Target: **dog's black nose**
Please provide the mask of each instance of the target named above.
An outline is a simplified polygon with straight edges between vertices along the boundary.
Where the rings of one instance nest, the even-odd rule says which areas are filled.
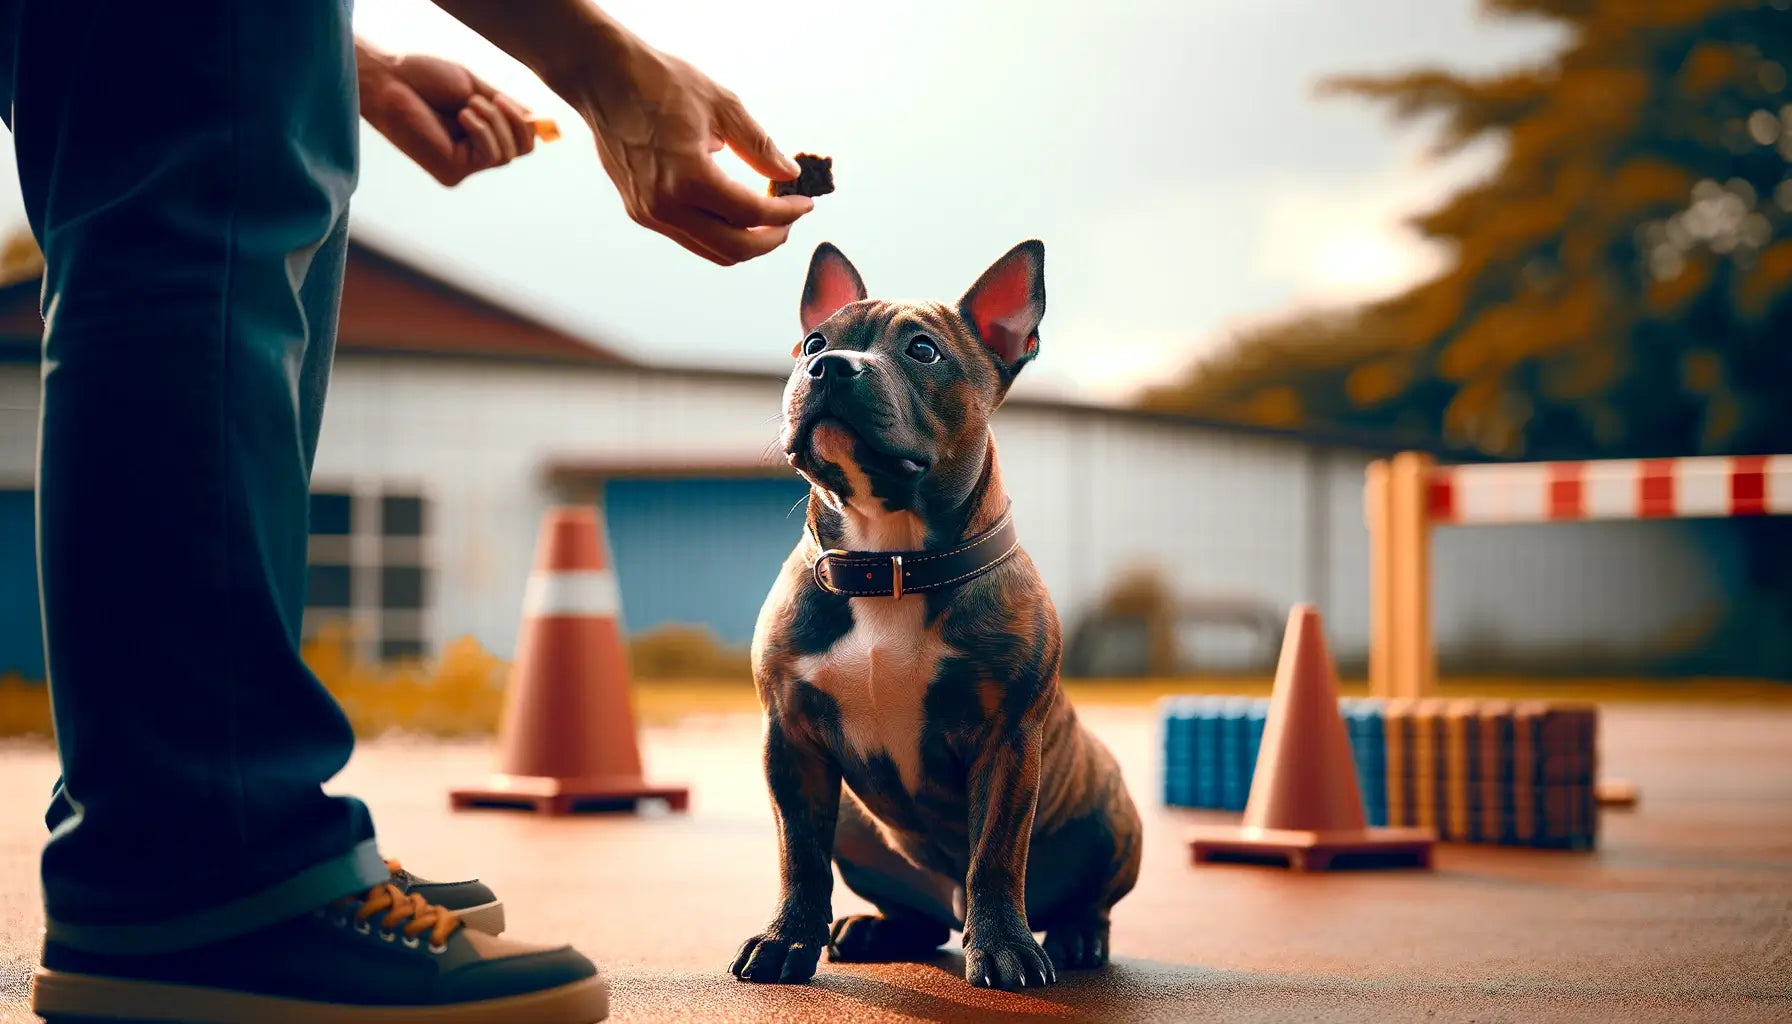
[[[819,381],[830,378],[839,379],[848,379],[861,375],[863,368],[842,353],[832,352],[819,355],[810,362],[806,372],[811,378]]]

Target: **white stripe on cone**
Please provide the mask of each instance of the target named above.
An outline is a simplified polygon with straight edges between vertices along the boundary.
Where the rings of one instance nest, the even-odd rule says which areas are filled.
[[[618,589],[613,573],[607,569],[531,574],[525,592],[523,613],[526,618],[549,616],[616,616],[620,606]]]

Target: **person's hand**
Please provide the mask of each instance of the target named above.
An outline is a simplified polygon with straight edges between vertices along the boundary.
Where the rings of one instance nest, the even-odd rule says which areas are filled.
[[[587,121],[594,133],[602,165],[615,184],[630,218],[724,267],[768,253],[784,243],[792,223],[813,208],[813,199],[797,196],[771,197],[725,175],[712,156],[726,144],[758,173],[777,181],[794,180],[801,170],[779,151],[737,98],[688,63],[655,50],[587,0],[434,0],[436,5],[527,66]]]
[[[769,253],[787,241],[791,224],[814,207],[813,199],[800,196],[770,197],[728,176],[712,158],[725,144],[756,172],[772,180],[791,181],[801,172],[777,147],[735,96],[691,65],[631,37],[559,91],[593,129],[602,165],[616,186],[631,219],[721,266],[728,266]]]
[[[528,111],[456,63],[428,56],[390,56],[357,41],[356,50],[362,116],[381,134],[440,183],[452,187],[478,171],[501,166],[533,150],[537,132]]]

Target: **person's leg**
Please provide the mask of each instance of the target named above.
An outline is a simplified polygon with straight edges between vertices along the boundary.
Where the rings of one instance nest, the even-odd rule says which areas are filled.
[[[26,209],[45,254],[45,364],[39,478],[39,535],[50,686],[69,813],[59,821],[42,858],[48,936],[74,946],[123,953],[197,945],[293,915],[386,878],[365,807],[351,798],[325,796],[320,786],[346,763],[353,737],[340,710],[298,658],[296,639],[303,606],[308,478],[327,383],[356,159],[355,92],[346,7],[336,3],[144,5],[67,0],[24,4],[17,40],[13,124]]]
[[[141,608],[122,624],[153,643],[179,644],[218,659],[211,673],[190,673],[201,689],[185,691],[219,714],[230,713],[214,688],[241,686],[304,690],[294,746],[302,748],[295,783],[316,813],[359,816],[351,800],[320,811],[315,786],[347,757],[347,727],[296,657],[303,603],[305,487],[316,448],[331,362],[346,246],[346,205],[355,175],[355,100],[339,56],[312,38],[304,49],[283,51],[294,67],[266,65],[261,94],[237,93],[238,108],[276,110],[258,150],[240,149],[241,186],[256,191],[263,210],[294,221],[269,235],[252,208],[235,205],[219,135],[230,126],[218,102],[190,105],[218,81],[160,82],[147,96],[135,84],[176,53],[219,55],[222,42],[163,18],[155,28],[178,39],[138,34],[129,14],[87,1],[53,14],[24,6],[24,18],[0,25],[0,38],[15,42],[29,29],[31,49],[0,52],[28,62],[0,90],[9,92],[20,79],[21,170],[34,227],[53,229],[60,276],[45,297],[64,311],[51,342],[63,368],[46,379],[49,433],[46,562],[58,561],[56,585],[68,614],[48,618],[56,656],[64,655],[71,629],[81,645],[115,642],[101,628],[114,606]],[[153,390],[144,393],[133,417],[149,435],[134,448],[118,448],[110,439],[128,420],[124,406],[95,414],[90,405],[110,403],[112,385],[172,379],[190,395],[205,394],[208,380],[224,380],[223,361],[241,344],[284,347],[280,360],[242,361],[228,385],[256,419],[290,413],[284,426],[272,419],[273,458],[262,455],[252,434],[235,450],[181,448],[156,452],[131,490],[175,498],[155,516],[110,521],[108,505],[68,498],[74,479],[102,487],[135,452],[155,452],[154,434],[230,428],[215,388],[212,407],[186,402],[171,412],[140,407],[157,401]],[[169,562],[184,563],[188,579],[221,565],[220,552],[259,601],[258,628],[239,637],[201,601],[177,607],[178,619],[157,617],[143,590],[167,591]],[[111,834],[140,825],[87,799],[80,826],[65,781],[57,780],[45,820],[52,833],[67,829],[57,853],[59,878],[98,874],[80,862],[82,848],[106,856]],[[100,651],[58,672],[61,694],[111,685],[137,687],[175,671],[179,658],[133,654],[121,645]],[[495,934],[504,931],[503,904],[477,879],[433,883],[394,866],[392,881],[462,915],[469,925]],[[228,476],[228,459],[242,460],[262,475],[241,477],[250,526],[235,536],[181,532],[181,520],[197,532]],[[262,303],[236,297],[238,330],[193,328],[190,320],[233,298],[222,265],[234,258],[239,286],[253,261],[267,279]],[[172,269],[134,259],[174,216],[187,216],[188,248],[202,249],[202,260]],[[151,346],[134,365],[107,352],[105,338],[120,333],[115,323],[81,328],[94,307],[128,309],[137,345]],[[100,589],[65,575],[68,558],[100,574],[110,569],[94,538],[105,539],[131,578]],[[170,684],[157,682],[139,692],[201,729]],[[196,747],[195,769],[227,785],[230,768],[217,771],[225,733],[210,747]],[[145,136],[137,153],[121,153],[134,129],[120,119],[148,117],[140,103],[157,101],[157,123],[134,130]],[[70,124],[84,109],[118,102],[117,87],[130,90],[129,108]],[[221,645],[235,639],[250,656],[248,671],[215,667],[236,654]],[[109,701],[102,710],[117,722],[133,722],[138,711],[129,701]],[[113,743],[86,762],[107,766],[134,753]],[[137,306],[133,291],[148,288],[175,295],[172,301]],[[327,8],[316,25],[334,39],[347,21]],[[185,814],[176,800],[166,811],[132,800],[144,819]],[[201,164],[213,177],[179,181],[183,164]],[[71,218],[62,211],[112,205],[112,213]],[[77,91],[80,60],[96,78],[86,94]],[[290,864],[313,856],[302,844],[283,848]],[[249,241],[232,255],[224,250],[232,230]],[[247,47],[270,45],[248,30],[234,39]],[[278,787],[263,799],[278,809],[289,804]],[[87,53],[87,26],[108,33]],[[161,551],[162,565],[137,559],[135,551]],[[142,45],[135,62],[108,49]],[[200,20],[225,32],[216,8]],[[233,827],[213,806],[202,816]],[[278,858],[265,862],[264,878],[283,867]],[[278,27],[282,15],[269,11],[263,26]],[[104,891],[88,901],[120,905]],[[299,128],[289,140],[279,135],[289,123]],[[124,157],[127,167],[95,166]],[[166,140],[184,138],[185,154]],[[338,819],[357,835],[367,829]],[[271,317],[276,330],[256,332]]]
[[[11,113],[29,219],[46,256],[44,397],[39,476],[39,535],[52,702],[63,771],[42,866],[47,924],[31,1007],[48,1019],[365,1020],[371,1006],[413,1022],[598,1021],[607,1013],[607,992],[593,965],[569,947],[526,946],[466,929],[455,915],[388,880],[364,806],[321,790],[348,758],[353,738],[340,709],[297,657],[307,540],[308,485],[333,345],[358,131],[348,11],[342,0],[198,0],[159,6],[121,0],[29,0],[13,7]]]

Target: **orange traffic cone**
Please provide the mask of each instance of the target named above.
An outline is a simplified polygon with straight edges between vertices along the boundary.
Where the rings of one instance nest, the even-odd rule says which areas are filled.
[[[1428,868],[1435,834],[1431,829],[1368,828],[1345,725],[1339,711],[1339,689],[1317,610],[1304,603],[1291,609],[1260,750],[1241,826],[1192,828],[1188,836],[1194,863],[1226,859],[1281,859],[1296,870],[1326,870],[1340,854],[1382,862],[1404,861]]]
[[[500,727],[499,771],[484,787],[452,790],[452,807],[521,807],[549,814],[632,808],[642,799],[661,798],[675,811],[688,807],[687,788],[651,786],[644,782],[631,700],[628,670],[617,621],[619,600],[613,575],[608,568],[596,512],[590,507],[551,508],[544,517],[533,572],[525,593],[522,627]]]

